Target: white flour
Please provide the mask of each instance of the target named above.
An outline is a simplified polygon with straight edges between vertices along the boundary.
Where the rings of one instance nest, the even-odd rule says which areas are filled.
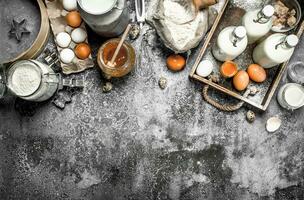
[[[28,96],[34,93],[38,88],[40,84],[41,80],[41,76],[39,72],[33,66],[27,65],[19,65],[15,70],[11,76],[12,76],[10,86],[10,88],[16,95],[21,96]]]
[[[196,17],[195,6],[189,1],[185,1],[181,0],[177,1],[168,0],[164,0],[164,9],[165,23],[172,37],[172,39],[178,49],[185,49],[185,45],[186,46],[193,42],[193,39],[197,37],[197,33],[200,28],[199,26],[205,27],[202,32],[202,36],[207,28],[207,14],[204,12],[199,12]]]

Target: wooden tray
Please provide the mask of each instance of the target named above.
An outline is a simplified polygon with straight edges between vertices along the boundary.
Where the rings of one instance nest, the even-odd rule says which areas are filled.
[[[219,68],[222,63],[216,60],[211,53],[211,49],[215,43],[215,42],[220,31],[224,28],[228,26],[237,25],[241,24],[241,17],[245,14],[246,10],[250,10],[254,8],[254,7],[258,8],[259,7],[258,3],[254,3],[257,5],[249,5],[248,1],[244,1],[240,6],[239,1],[225,0],[224,6],[218,15],[200,50],[190,74],[190,77],[194,79],[210,86],[228,95],[240,100],[257,108],[264,111],[268,108],[270,102],[281,80],[282,76],[287,68],[288,62],[286,62],[276,67],[267,70],[267,80],[263,83],[259,84],[251,82],[250,85],[257,87],[260,92],[254,96],[250,96],[246,97],[241,93],[235,90],[232,85],[231,80],[221,79],[219,83],[215,83],[211,81],[206,78],[201,77],[196,74],[196,70],[199,64],[203,59],[207,59],[214,63],[214,74],[219,74]],[[236,59],[235,62],[238,63],[240,69],[246,70],[249,64],[253,64],[252,57],[252,53],[254,48],[256,44],[248,46],[245,52]],[[304,28],[304,22],[303,17],[297,28],[293,31],[300,38],[303,32]]]

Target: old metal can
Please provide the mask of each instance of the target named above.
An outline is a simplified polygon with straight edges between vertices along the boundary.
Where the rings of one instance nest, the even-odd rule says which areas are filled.
[[[78,6],[79,11],[84,21],[90,26],[93,31],[102,36],[107,37],[112,37],[120,35],[125,29],[129,23],[129,19],[130,19],[128,10],[126,0],[92,0],[88,1],[84,0],[77,0]]]

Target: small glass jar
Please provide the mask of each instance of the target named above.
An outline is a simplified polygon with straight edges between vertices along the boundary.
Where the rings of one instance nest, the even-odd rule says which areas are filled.
[[[115,61],[117,64],[114,66],[110,66],[106,64],[111,60],[111,55],[113,55],[118,44],[120,40],[120,38],[116,38],[107,41],[101,46],[98,52],[97,61],[99,66],[107,78],[113,78],[111,77],[117,78],[122,77],[126,75],[131,71],[132,71],[135,65],[136,56],[134,48],[128,43],[124,42],[117,58]]]
[[[16,96],[25,100],[36,102],[41,102],[46,100],[50,98],[54,95],[58,88],[59,82],[59,78],[57,74],[47,65],[43,63],[39,62],[35,60],[21,60],[23,61],[18,61],[9,66],[6,73],[6,86],[8,90],[12,95]]]
[[[288,68],[288,76],[291,81],[299,84],[304,84],[304,63],[302,62],[297,62],[295,63]]]
[[[302,85],[294,83],[286,83],[279,91],[277,97],[277,99],[280,105],[284,108],[288,110],[295,110],[301,108],[303,105],[304,107],[304,88]]]

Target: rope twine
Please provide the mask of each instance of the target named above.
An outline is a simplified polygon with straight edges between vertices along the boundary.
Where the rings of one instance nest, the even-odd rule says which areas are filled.
[[[243,106],[245,102],[243,101],[238,102],[240,103],[234,104],[223,104],[218,102],[208,95],[208,91],[210,87],[210,86],[206,84],[203,88],[202,95],[203,93],[203,98],[210,104],[216,108],[222,111],[231,112],[235,111],[239,109]],[[249,87],[245,92],[243,96],[246,98],[250,95],[254,95],[258,93],[259,92],[256,87]],[[212,76],[208,79],[213,82],[218,82],[219,78],[215,76]]]

